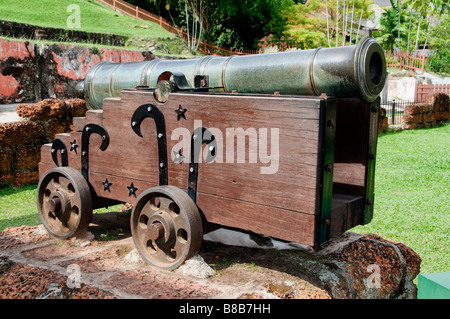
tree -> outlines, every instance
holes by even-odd
[[[294,37],[301,47],[316,47],[321,45],[330,46],[346,45],[348,42],[352,44],[357,42],[360,36],[359,29],[363,18],[367,19],[371,13],[367,8],[374,2],[367,0],[329,0],[325,1],[317,0],[309,0],[306,5],[297,4],[291,8],[286,14],[288,21],[286,35]]]
[[[381,35],[377,37],[378,42],[382,45],[384,49],[389,50],[393,50],[395,44],[400,48],[402,40],[406,40],[407,36],[405,27],[401,24],[406,22],[406,10],[401,10],[401,6],[398,1],[396,4],[393,0],[391,0],[392,7],[385,8],[380,19],[380,27],[379,27]]]

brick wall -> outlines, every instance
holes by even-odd
[[[442,121],[448,121],[450,117],[449,110],[450,100],[448,95],[443,93],[436,93],[429,98],[427,102],[410,105],[405,107],[405,113],[403,117],[402,124],[403,129],[411,129],[435,126],[439,125]]]

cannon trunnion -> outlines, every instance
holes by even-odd
[[[45,227],[54,236],[67,238],[86,230],[94,208],[109,205],[111,201],[134,203],[131,221],[133,239],[143,259],[161,268],[174,269],[200,249],[204,223],[235,228],[317,248],[356,225],[369,223],[372,217],[374,198],[374,177],[379,99],[369,102],[354,98],[336,98],[323,95],[319,97],[185,92],[171,93],[164,104],[155,98],[154,90],[122,90],[121,98],[105,98],[102,110],[89,110],[83,118],[74,118],[72,133],[57,135],[54,143],[44,145],[41,150],[40,177],[37,202],[40,216]]]

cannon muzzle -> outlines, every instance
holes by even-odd
[[[320,95],[324,93],[331,96],[344,97],[357,97],[368,102],[374,101],[383,89],[386,78],[386,65],[384,51],[374,38],[366,36],[357,45],[328,48],[321,47],[316,49],[294,51],[279,53],[224,57],[212,56],[180,60],[156,59],[151,61],[118,63],[100,62],[90,69],[83,83],[76,88],[85,98],[89,109],[102,109],[103,98],[120,97],[122,89],[131,89],[138,86],[153,88],[163,79],[167,80],[167,74],[178,77],[180,90],[196,89],[199,76],[207,79],[209,92],[228,92],[273,94],[275,92],[285,95]]]

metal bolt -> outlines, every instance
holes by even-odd
[[[158,136],[158,138],[162,138],[164,135],[161,133],[159,133]]]
[[[132,125],[134,128],[137,124],[137,122],[133,121],[132,124]]]
[[[328,166],[327,164],[325,168],[326,172],[331,172],[332,170],[332,165],[328,164]]]
[[[65,152],[65,150],[63,148],[61,151],[61,154],[64,154]]]
[[[194,168],[192,166],[189,170],[191,173],[194,172]]]
[[[193,140],[196,140],[197,139],[197,135],[193,135]]]
[[[82,154],[82,156],[86,156],[86,151],[83,151]]]
[[[91,131],[90,130],[89,126],[88,128],[87,126],[85,130],[87,131],[85,132],[87,132]]]
[[[209,148],[209,152],[210,150],[211,152],[214,150],[214,146],[210,146]]]
[[[371,198],[367,198],[369,199],[366,199],[366,204],[368,205],[372,205],[373,203],[372,199]]]
[[[327,122],[327,126],[330,128],[334,128],[335,124],[334,120],[332,119]]]
[[[57,152],[56,151],[56,149],[52,148],[51,151],[53,153]]]
[[[368,157],[370,158],[368,159],[374,160],[376,157],[375,153],[370,153]]]
[[[104,140],[106,140],[107,136],[105,135],[103,135],[102,138]]]
[[[152,108],[150,107],[148,107],[147,110],[148,112],[152,112]]]
[[[324,227],[325,226],[329,226],[330,224],[330,219],[324,219],[323,222]]]
[[[162,169],[164,167],[164,163],[161,162],[159,165]]]

